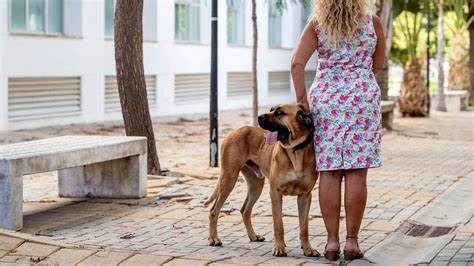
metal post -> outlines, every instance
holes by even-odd
[[[211,32],[211,77],[210,100],[210,167],[218,167],[218,72],[217,74],[218,66],[218,31],[218,0],[212,0]]]
[[[430,113],[430,104],[431,106],[430,99],[430,34],[431,28],[430,19],[431,21],[430,14],[430,0],[425,0],[426,6],[426,14],[427,18],[426,29],[427,32],[426,47],[427,56],[426,61],[427,66],[426,67],[426,71],[427,101],[427,115],[431,114]]]

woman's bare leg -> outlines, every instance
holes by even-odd
[[[348,237],[346,241],[345,250],[358,250],[358,245],[357,238],[360,228],[366,204],[367,196],[367,169],[356,169],[354,170],[345,170],[345,199],[346,227],[347,235]]]
[[[339,224],[340,220],[341,198],[341,185],[343,174],[343,170],[337,170],[333,171],[324,171],[320,172],[319,193],[319,199],[320,207],[328,235],[327,244],[327,250],[339,250]]]

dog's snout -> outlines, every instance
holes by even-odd
[[[269,121],[270,121],[269,116],[268,114],[263,114],[259,116],[258,117],[258,125],[262,128],[268,130],[270,130],[270,126],[271,128]]]
[[[258,121],[259,123],[263,123],[267,122],[268,118],[268,115],[267,114],[263,114],[263,115],[258,116]]]

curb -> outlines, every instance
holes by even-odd
[[[456,235],[456,231],[452,230],[443,235],[432,237],[427,235],[411,236],[401,231],[402,228],[398,228],[396,232],[394,232],[367,252],[365,261],[353,261],[350,265],[367,265],[374,263],[384,265],[410,265],[422,263],[430,263],[433,259]],[[474,175],[470,174],[456,183],[455,183],[439,196],[412,216],[408,221],[412,221],[417,224],[430,228],[438,226],[451,227],[454,229],[465,224],[470,220],[474,213],[474,206],[465,203],[474,196]]]

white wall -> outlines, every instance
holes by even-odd
[[[78,12],[82,12],[81,17],[75,16],[70,21],[80,22],[80,27],[72,27],[76,37],[53,37],[15,34],[8,32],[8,2],[4,0],[0,2],[0,130],[45,126],[55,124],[102,121],[106,119],[121,119],[121,113],[104,114],[104,75],[115,75],[114,51],[113,40],[104,38],[104,1],[75,1]],[[202,0],[201,36],[203,40],[202,44],[187,44],[174,42],[174,0],[160,0],[147,6],[156,9],[156,17],[149,19],[154,22],[154,33],[147,29],[148,35],[155,37],[144,42],[144,54],[145,74],[157,76],[157,105],[151,110],[152,116],[164,116],[208,111],[208,104],[174,105],[174,75],[186,73],[210,73],[210,0]],[[40,77],[43,76],[81,76],[82,111],[80,115],[63,117],[59,116],[46,119],[23,121],[8,121],[8,88],[7,81],[8,77]],[[277,49],[268,47],[267,37],[268,1],[258,1],[259,48],[258,53],[258,80],[260,105],[266,105],[294,99],[294,94],[275,97],[269,97],[267,88],[268,78],[268,71],[289,71],[292,50],[299,35],[300,7],[290,4],[283,17],[282,43],[285,48]],[[251,1],[246,0],[245,46],[227,45],[226,28],[227,14],[225,0],[219,0],[219,7],[219,109],[250,107],[252,102],[251,98],[234,100],[226,97],[227,72],[236,71],[251,72],[252,46]],[[310,62],[311,68],[314,69],[314,62]]]
[[[7,80],[5,62],[4,58],[6,53],[6,37],[8,33],[8,20],[6,19],[8,16],[8,9],[6,3],[0,2],[0,18],[5,18],[0,20],[0,130],[4,129],[8,129],[8,95]]]

